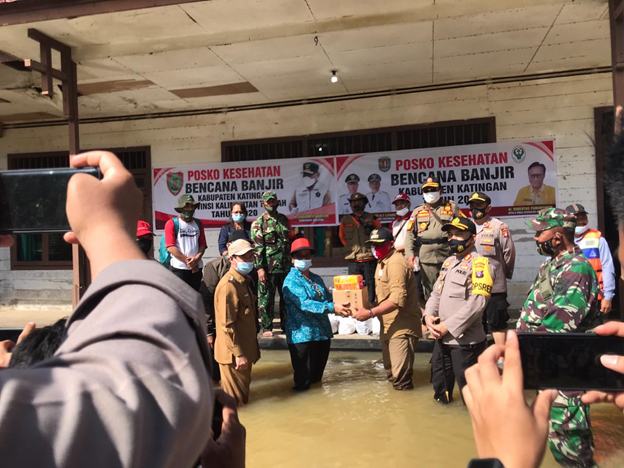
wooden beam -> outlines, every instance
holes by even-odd
[[[43,43],[40,43],[41,66],[46,70],[40,74],[42,74],[42,94],[52,96],[53,94],[53,86],[52,63],[52,49]]]
[[[31,23],[58,19],[73,18],[124,11],[198,2],[204,0],[30,0],[7,3],[0,3],[0,26]]]
[[[614,6],[614,12],[613,17],[616,21],[620,21],[624,20],[624,0],[620,0],[618,5],[616,1],[616,3]]]
[[[622,14],[624,11],[624,0],[609,0],[609,11],[611,39],[612,63],[613,86],[614,102],[614,111],[616,112],[615,125],[617,134],[621,130],[620,126],[622,122],[619,115],[624,107],[624,18]]]
[[[3,136],[3,134],[4,126],[2,122],[0,122],[0,138],[4,137]]]
[[[68,46],[33,28],[29,28],[28,31],[28,37],[38,42],[54,49],[64,54],[71,54],[71,47]]]
[[[48,73],[48,68],[41,63],[31,59],[25,59],[24,62],[24,66],[31,69],[44,75]],[[60,71],[52,68],[51,71],[51,77],[52,77],[61,81],[67,81],[69,77],[64,71]]]

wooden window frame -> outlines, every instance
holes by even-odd
[[[66,261],[54,261],[46,260],[49,256],[49,233],[42,233],[42,261],[17,261],[17,238],[11,247],[10,258],[10,267],[12,271],[37,270],[47,271],[52,270],[72,270],[73,266],[72,260]],[[152,180],[151,147],[147,146],[133,147],[113,148],[104,150],[117,154],[127,152],[144,152],[146,159],[146,166],[145,170],[131,169],[128,170],[134,176],[145,175],[145,187],[142,191],[145,197],[144,218],[152,224],[152,197],[153,197],[151,184]],[[69,152],[61,151],[55,151],[53,152],[29,153],[21,153],[9,154],[7,158],[7,163],[9,170],[14,169],[18,169],[13,167],[18,160],[39,158],[44,157],[65,157],[68,164],[64,167],[68,167],[69,157]],[[82,150],[85,152],[90,150]]]

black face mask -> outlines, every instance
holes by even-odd
[[[536,247],[537,251],[540,255],[545,256],[551,257],[555,254],[554,247],[552,243],[553,238],[551,238],[546,241],[542,242],[536,241]]]
[[[477,220],[484,218],[487,214],[486,209],[483,209],[473,208],[469,211],[471,211],[472,215],[473,218]]]
[[[449,247],[452,253],[453,254],[462,253],[466,251],[466,250],[469,246],[470,240],[464,240],[450,239],[448,242]]]
[[[364,210],[364,205],[362,204],[354,204],[352,208],[353,212],[360,212]]]
[[[152,248],[153,248],[153,243],[152,239],[137,239],[137,243],[141,251],[147,256]]]

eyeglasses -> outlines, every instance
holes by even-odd
[[[313,258],[313,256],[311,252],[304,254],[297,252],[293,254],[293,258],[297,260],[309,260]]]

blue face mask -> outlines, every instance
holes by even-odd
[[[232,215],[232,220],[237,223],[241,223],[245,220],[246,216],[242,213],[238,214],[238,213]]]
[[[246,262],[238,261],[237,264],[236,269],[240,274],[244,275],[248,275],[254,268],[254,263],[252,262]]]
[[[575,233],[577,236],[582,234],[587,230],[589,229],[589,225],[584,225],[586,226],[580,226],[575,227]]]
[[[296,259],[295,258],[294,264],[295,268],[296,268],[301,271],[306,271],[310,268],[312,264],[312,260]]]

